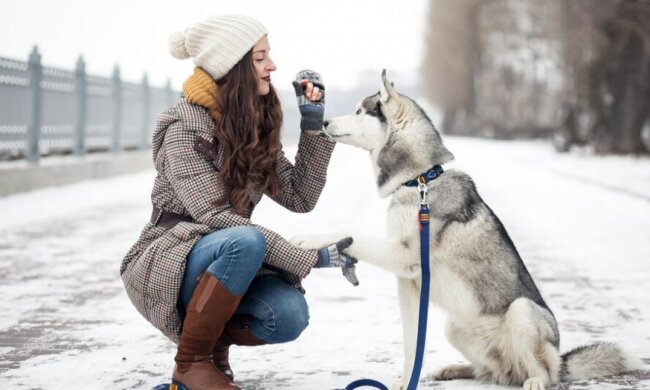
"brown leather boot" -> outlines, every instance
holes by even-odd
[[[229,363],[229,347],[232,345],[249,346],[256,346],[266,344],[266,342],[258,339],[253,336],[250,330],[250,322],[253,316],[247,315],[235,315],[226,325],[224,332],[219,339],[213,352],[213,361],[216,367],[232,380],[234,380],[234,374]]]
[[[173,383],[181,384],[192,390],[239,390],[226,375],[215,366],[212,359],[212,354],[218,339],[223,332],[226,322],[231,318],[241,299],[241,296],[234,296],[210,273],[206,272],[202,276],[189,303],[180,338],[175,359],[176,363],[172,376]]]

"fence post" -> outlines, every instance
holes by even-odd
[[[37,46],[34,46],[28,61],[28,70],[30,79],[31,91],[31,120],[28,128],[27,141],[27,148],[26,152],[28,161],[32,163],[38,162],[40,156],[39,145],[42,117],[42,93],[40,85],[43,75],[41,59]]]
[[[143,109],[143,117],[141,137],[140,145],[140,149],[147,149],[149,142],[149,133],[151,105],[151,93],[148,81],[148,77],[146,72],[143,77],[142,83]]]
[[[174,91],[172,90],[171,83],[171,79],[168,79],[165,87],[167,103],[167,108],[171,107],[174,103]]]
[[[113,81],[113,103],[114,111],[112,133],[112,142],[111,151],[115,153],[119,152],[121,147],[121,132],[122,110],[122,89],[119,66],[116,63],[114,70],[112,79]]]
[[[85,152],[85,136],[87,112],[87,88],[85,68],[85,62],[82,56],[80,55],[76,65],[75,74],[75,87],[76,107],[77,111],[75,132],[74,149],[74,154],[77,156],[82,156]]]

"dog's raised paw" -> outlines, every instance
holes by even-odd
[[[291,244],[305,250],[314,250],[323,248],[331,244],[336,242],[338,240],[333,238],[328,235],[297,235],[292,237],[289,241]]]

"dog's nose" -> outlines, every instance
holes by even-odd
[[[323,126],[326,127],[328,126],[329,122],[330,121],[326,120],[324,121],[323,122]]]

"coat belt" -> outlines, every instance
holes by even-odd
[[[163,210],[153,205],[153,208],[150,220],[151,224],[169,229],[173,228],[177,223],[184,222],[192,222],[193,220],[190,216],[179,214],[172,212]]]

